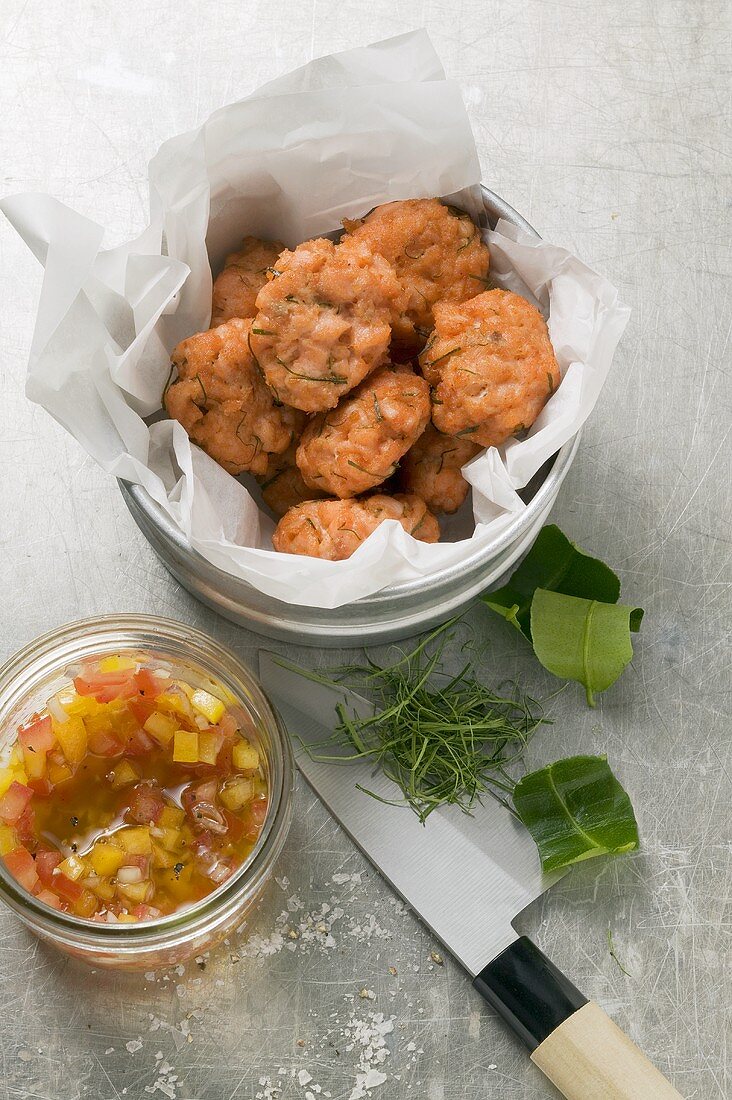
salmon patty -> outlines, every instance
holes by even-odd
[[[399,285],[392,267],[364,243],[352,242],[337,246],[327,239],[315,239],[282,254],[257,298],[257,315],[252,327],[251,346],[268,384],[279,401],[310,413],[334,408],[340,399],[386,360],[389,343],[392,304],[399,294]]]
[[[267,281],[267,270],[274,265],[285,246],[279,241],[270,242],[249,236],[244,238],[240,249],[226,257],[223,269],[213,283],[211,327],[215,327],[233,318],[252,318],[256,311],[255,305],[257,294]]]
[[[296,463],[297,442],[293,442],[284,453],[270,455],[265,473],[258,477],[265,503],[277,516],[282,516],[290,509],[306,501],[322,499],[328,494],[306,484]]]
[[[296,411],[276,404],[271,392],[262,379],[249,349],[250,320],[233,319],[227,323],[183,340],[174,350],[171,359],[178,378],[168,387],[164,397],[164,404],[170,416],[181,423],[191,439],[230,473],[236,475],[245,472],[264,474],[270,455],[285,451],[301,430],[304,417]]]
[[[431,423],[402,460],[398,476],[399,487],[403,492],[418,494],[432,511],[453,514],[459,509],[466,497],[470,486],[461,473],[462,467],[480,452],[481,448],[468,437],[453,437],[442,434]]]
[[[437,301],[464,301],[479,293],[484,286],[489,267],[489,250],[482,240],[478,228],[467,213],[446,205],[436,198],[398,201],[379,206],[360,222],[345,222],[351,240],[365,242],[372,250],[381,254],[395,269],[401,288],[392,319],[394,343],[399,349],[418,350],[423,347],[433,324],[433,307]]]
[[[435,328],[432,338],[420,357],[421,369],[433,388],[433,421],[436,428],[445,434],[467,438],[483,447],[498,446],[510,437],[529,428],[560,383],[560,372],[544,319],[536,308],[518,294],[498,289],[485,292],[463,303],[438,303],[435,307]]]
[[[280,521],[273,535],[273,547],[280,552],[316,557],[334,561],[348,558],[383,521],[392,520],[399,522],[405,531],[421,541],[433,543],[439,540],[439,524],[418,496],[397,494],[393,496],[376,494],[362,499],[310,501],[291,509]]]
[[[351,497],[375,488],[393,474],[401,458],[425,430],[430,418],[430,392],[428,383],[408,367],[381,367],[367,378],[333,410],[318,415],[306,427],[297,451],[297,462],[306,485],[341,498]]]

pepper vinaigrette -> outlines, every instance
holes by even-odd
[[[252,720],[222,686],[211,683],[209,691],[174,676],[170,671],[120,653],[85,663],[62,690],[17,730],[17,739],[0,767],[0,856],[18,883],[47,906],[98,922],[139,922],[174,913],[206,897],[241,867],[255,846],[267,812],[268,790]]]

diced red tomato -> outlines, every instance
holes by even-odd
[[[143,877],[147,877],[150,866],[150,856],[143,854],[128,854],[125,856],[124,865],[126,866],[139,867],[143,872]]]
[[[139,904],[134,907],[131,913],[139,919],[144,920],[160,917],[162,914],[161,910],[153,906],[145,904]]]
[[[243,817],[244,835],[247,839],[256,840],[266,817],[268,803],[266,798],[261,798],[252,801],[244,812]]]
[[[157,695],[166,690],[170,683],[169,680],[153,676],[149,670],[145,669],[140,669],[136,674],[134,678],[135,688],[140,695],[152,701]]]
[[[49,796],[53,790],[53,786],[47,778],[42,778],[40,779],[29,780],[28,786],[29,786],[37,797],[41,798],[45,798]]]
[[[90,751],[96,755],[107,756],[116,756],[121,754],[125,748],[122,740],[115,733],[108,729],[95,730],[89,734],[88,745]]]
[[[53,871],[63,859],[62,853],[55,851],[49,851],[41,850],[36,853],[35,865],[38,876],[42,884],[47,887],[53,887],[58,876],[54,876]]]
[[[3,858],[9,871],[21,886],[31,893],[39,882],[34,857],[26,848],[21,846],[6,854]]]
[[[91,672],[87,675],[81,675],[74,678],[74,685],[78,695],[93,696],[99,703],[108,703],[115,699],[132,696],[136,691],[133,671],[129,671],[105,673]]]
[[[50,779],[29,779],[28,784],[35,795],[37,799],[47,799],[53,790],[53,784]]]
[[[135,720],[142,727],[144,724],[155,710],[155,703],[151,696],[150,700],[140,697],[130,700],[128,704],[129,709]]]
[[[51,718],[47,716],[44,718],[36,717],[25,726],[20,728],[18,732],[18,739],[23,748],[35,753],[46,753],[54,747],[56,739],[53,733]]]
[[[53,884],[54,888],[59,895],[67,901],[73,904],[79,901],[85,891],[85,888],[62,873],[53,876]]]
[[[126,815],[127,820],[143,825],[153,822],[157,822],[165,805],[161,789],[156,784],[149,782],[135,784],[129,793],[129,808]]]
[[[52,891],[48,889],[42,889],[36,893],[37,899],[54,909],[58,910],[62,909],[63,904],[60,898]]]
[[[235,843],[243,838],[245,830],[244,822],[237,816],[230,811],[223,809],[222,812],[227,824],[227,839]]]
[[[25,844],[30,845],[34,843],[36,839],[35,824],[35,812],[31,803],[25,809],[15,825],[16,832],[20,840]]]
[[[0,800],[0,819],[7,824],[16,825],[33,796],[33,789],[14,780]]]
[[[126,745],[126,754],[133,756],[138,756],[148,754],[155,746],[156,743],[144,730],[140,729],[134,732],[128,739]]]

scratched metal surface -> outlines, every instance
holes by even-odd
[[[115,243],[146,223],[146,162],[160,142],[263,80],[324,52],[427,24],[449,72],[463,84],[487,181],[545,234],[609,273],[635,311],[613,373],[554,514],[571,535],[618,566],[629,598],[648,612],[632,668],[592,712],[570,688],[555,703],[556,725],[536,739],[530,755],[535,765],[574,750],[607,751],[638,807],[644,850],[632,858],[583,866],[521,918],[524,929],[631,1033],[690,1099],[711,1100],[731,1095],[725,1016],[732,976],[730,945],[729,600],[730,463],[728,446],[729,214],[729,7],[722,1],[619,0],[614,4],[496,0],[369,0],[259,0],[204,3],[3,0],[0,11],[1,191],[46,190],[108,226]],[[373,1096],[531,1100],[553,1093],[450,961],[434,965],[430,937],[392,897],[307,790],[299,788],[292,839],[255,923],[258,949],[221,951],[205,967],[151,979],[91,973],[37,945],[7,914],[0,914],[0,1099],[113,1100],[153,1095],[199,1100],[352,1095],[361,1047],[352,1027],[373,1011],[395,1016],[383,1068],[389,1077]],[[133,525],[114,486],[21,391],[40,272],[5,223],[0,226],[0,422],[1,658],[46,628],[79,615],[147,609],[203,626],[251,658],[258,641],[200,607],[163,571]],[[512,632],[476,609],[469,624],[492,642],[485,661],[490,675],[517,673],[538,693],[550,687]],[[327,904],[333,947],[302,937],[280,951],[272,932]],[[278,920],[287,905],[296,894],[305,908]],[[608,927],[625,971],[608,954]]]

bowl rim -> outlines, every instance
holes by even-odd
[[[410,603],[417,593],[422,598],[451,585],[462,576],[475,570],[499,557],[510,545],[523,536],[543,511],[549,508],[575,457],[581,434],[581,428],[546,463],[547,468],[540,485],[522,512],[509,522],[503,531],[489,542],[467,552],[459,562],[437,570],[427,578],[417,578],[386,586],[378,591],[343,606],[358,606],[376,613],[382,608],[394,609],[395,604]],[[193,562],[192,569],[199,574],[203,571],[208,578],[223,579],[214,586],[219,591],[255,592],[273,606],[296,607],[307,611],[307,607],[267,595],[245,580],[211,562],[192,547],[185,534],[142,485],[118,478],[119,488],[134,518],[141,514],[180,559]],[[530,223],[503,199],[481,183],[480,188],[484,204],[486,223],[494,224],[502,218],[539,240],[541,236]],[[322,609],[310,608],[315,614]]]

